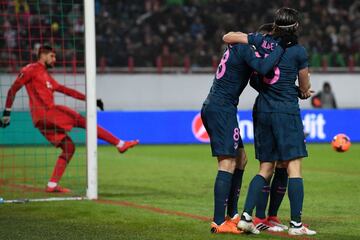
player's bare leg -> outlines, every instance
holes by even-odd
[[[69,136],[66,136],[63,140],[59,145],[59,146],[62,150],[62,152],[59,156],[58,158],[51,177],[46,188],[46,192],[55,193],[65,193],[70,192],[70,189],[64,188],[62,187],[58,184],[65,171],[67,165],[70,161],[75,151],[75,146],[72,140]]]
[[[247,156],[245,151],[244,148],[239,148],[239,155],[236,159],[236,165],[235,169],[239,169],[244,170],[247,164]]]
[[[291,235],[314,235],[317,233],[314,231],[309,229],[302,224],[301,217],[302,208],[303,204],[304,192],[303,181],[302,177],[301,170],[302,159],[297,159],[289,161],[287,170],[288,170],[289,181],[288,192],[290,202],[291,214],[291,219],[289,231],[288,233]]]
[[[225,214],[227,202],[226,202],[229,197],[230,189],[231,187],[233,174],[236,166],[236,160],[237,159],[225,156],[220,156],[216,159],[218,159],[218,172],[215,183],[214,190],[214,216],[213,221],[211,224],[211,233],[229,233],[238,234],[242,233],[237,228],[236,224],[231,221],[225,219]]]

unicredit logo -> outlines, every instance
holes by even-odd
[[[192,131],[195,138],[202,142],[210,142],[210,140],[202,121],[200,113],[198,113],[194,118],[192,122]]]

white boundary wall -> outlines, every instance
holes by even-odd
[[[97,97],[103,99],[106,110],[191,110],[200,109],[203,101],[207,95],[213,80],[213,75],[209,74],[163,74],[159,75],[155,74],[103,74],[97,76]],[[316,91],[321,90],[323,82],[328,81],[331,85],[340,108],[360,108],[360,74],[311,74],[312,89]],[[64,78],[64,75],[58,74],[53,75],[59,82],[64,83],[70,87],[74,87],[80,91],[84,92],[84,75],[76,75],[76,82],[82,86],[74,85],[74,81],[73,76],[68,76]],[[240,98],[239,109],[251,109],[256,96],[256,92],[252,88],[248,86]],[[4,105],[7,88],[3,85],[9,85],[17,75],[0,75],[1,87],[0,102],[2,110]],[[64,98],[61,94],[57,94],[56,101],[60,104],[65,104],[70,106],[74,106],[78,109],[84,108],[81,102],[72,100],[71,98]],[[15,101],[15,107],[22,109],[27,105],[27,98],[20,98]],[[309,101],[301,101],[301,108],[311,108]]]

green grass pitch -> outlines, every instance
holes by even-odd
[[[208,218],[212,217],[213,205],[213,186],[217,165],[215,159],[210,156],[210,147],[206,145],[186,145],[172,146],[157,145],[153,146],[139,146],[123,155],[118,154],[115,148],[107,146],[99,146],[99,197],[105,201],[78,201],[44,202],[21,204],[0,204],[0,239],[150,239],[197,239],[288,239],[287,235],[277,236],[264,233],[258,236],[210,235]],[[303,212],[303,220],[319,233],[314,237],[295,237],[295,239],[360,239],[360,144],[354,144],[347,153],[338,153],[332,150],[330,144],[308,144],[309,158],[304,160],[303,169],[305,188],[305,198]],[[239,203],[242,208],[250,179],[256,174],[258,166],[252,145],[245,145],[249,160],[245,173]],[[279,213],[284,222],[289,221],[289,200],[285,197]],[[78,147],[77,154],[71,164],[76,165],[76,161],[84,161],[77,155],[85,152],[83,147]],[[72,176],[72,170],[64,176],[63,185],[70,188],[66,183]],[[48,168],[47,172],[51,171],[55,161],[48,158],[47,163]],[[39,151],[39,147],[26,147],[25,152]],[[48,174],[38,179],[44,187]]]

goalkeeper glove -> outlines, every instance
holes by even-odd
[[[289,35],[291,34],[287,34],[282,36],[281,35],[280,40],[278,44],[285,50],[285,49],[293,46],[297,44],[298,42],[297,36],[293,34]]]
[[[102,100],[101,99],[97,99],[97,103],[96,101],[97,105],[97,107],[102,111],[104,111],[104,105]]]
[[[2,122],[1,125],[2,128],[5,128],[10,125],[10,118],[11,110],[7,109],[5,109],[3,113],[2,121],[0,122]]]

